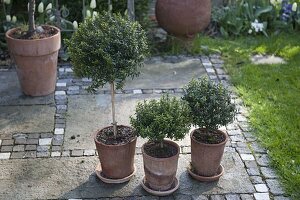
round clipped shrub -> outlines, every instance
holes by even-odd
[[[191,109],[192,117],[192,124],[209,130],[215,130],[222,126],[226,125],[232,121],[235,115],[236,111],[235,104],[231,103],[230,93],[223,85],[214,83],[210,81],[206,78],[196,80],[192,79],[184,89],[184,96],[181,98],[186,101],[187,101]]]
[[[117,89],[122,88],[127,77],[134,77],[139,75],[139,69],[143,64],[145,57],[148,53],[148,48],[146,35],[139,24],[136,22],[132,22],[117,14],[110,14],[106,12],[94,18],[90,18],[80,25],[77,31],[73,35],[71,39],[67,41],[68,49],[75,74],[80,77],[87,77],[93,80],[90,89],[96,89],[103,86],[107,83],[116,82]]]
[[[174,97],[169,97],[168,95],[164,95],[158,100],[151,100],[138,103],[135,113],[135,118],[131,116],[130,119],[131,124],[134,128],[139,136],[143,138],[148,138],[150,142],[160,143],[162,144],[164,139],[166,138],[178,140],[183,138],[189,130],[190,126],[190,111],[189,107],[187,103]]]

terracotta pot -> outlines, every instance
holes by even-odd
[[[220,165],[223,155],[225,146],[228,139],[228,138],[227,134],[221,131],[217,130],[216,131],[221,134],[225,136],[226,140],[218,144],[207,144],[196,141],[193,137],[195,130],[190,134],[191,140],[191,154],[192,166],[195,171],[198,175],[207,177],[211,177],[216,175]]]
[[[107,145],[100,142],[96,139],[97,135],[100,134],[101,130],[96,132],[94,139],[98,153],[98,156],[100,160],[103,175],[108,178],[113,179],[121,179],[126,177],[130,175],[134,172],[134,158],[137,138],[136,138],[128,143],[124,144],[116,145]],[[106,128],[109,128],[105,126],[102,130]],[[119,125],[118,127],[122,126],[123,125]]]
[[[198,33],[205,29],[209,25],[211,16],[211,0],[157,0],[156,7],[156,17],[159,25],[170,34],[181,37],[194,37],[196,33]]]
[[[16,68],[18,76],[22,91],[27,95],[34,96],[42,96],[47,95],[54,92],[56,83],[57,71],[57,67],[58,51],[61,45],[61,40],[60,31],[57,27],[50,26],[58,31],[56,34],[52,36],[47,38],[30,40],[16,39],[10,36],[16,31],[16,28],[10,30],[6,32],[6,38],[8,46],[11,56],[14,60],[16,64]]]
[[[169,190],[172,186],[175,180],[176,173],[178,164],[179,152],[180,150],[178,144],[172,141],[169,141],[165,140],[164,142],[176,147],[177,151],[177,154],[171,157],[167,158],[157,158],[150,156],[145,153],[144,149],[145,143],[142,147],[142,150],[144,166],[145,177],[145,181],[149,186],[151,189],[159,191],[164,191]]]

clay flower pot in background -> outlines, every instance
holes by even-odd
[[[57,67],[58,51],[61,45],[61,40],[60,31],[58,28],[51,26],[47,26],[48,28],[53,29],[56,33],[49,37],[38,39],[14,39],[13,34],[17,31],[17,27],[6,32],[6,39],[11,56],[14,60],[16,64],[16,69],[21,88],[24,94],[32,96],[42,96],[47,95],[54,92],[56,83],[57,73]]]
[[[185,37],[192,38],[198,33],[205,29],[209,25],[211,16],[211,0],[157,0],[156,7],[156,18],[158,22],[159,26],[160,26],[170,34],[179,37]]]

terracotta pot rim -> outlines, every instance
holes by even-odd
[[[8,30],[5,34],[6,38],[10,39],[11,40],[26,42],[39,41],[44,40],[51,39],[58,36],[60,33],[61,32],[60,29],[54,26],[50,25],[40,25],[43,26],[47,26],[53,28],[57,30],[57,33],[49,37],[38,39],[34,39],[30,40],[26,39],[17,39],[10,36],[15,30],[19,28],[20,27],[13,28]]]
[[[223,142],[216,144],[209,144],[203,143],[198,141],[193,138],[193,134],[194,134],[196,130],[202,130],[205,128],[197,128],[199,129],[195,129],[191,132],[190,136],[191,140],[193,140],[195,143],[200,144],[204,146],[221,146],[228,141],[228,135],[224,132],[220,130],[214,130],[219,133],[220,133],[225,136],[225,140]]]
[[[96,143],[104,146],[111,147],[119,147],[124,146],[135,141],[136,139],[137,141],[137,136],[133,137],[135,138],[130,141],[126,143],[122,144],[112,145],[108,145],[98,141],[96,137],[97,137],[97,136],[100,132],[101,131],[104,129],[109,128],[107,127],[112,127],[112,125],[108,126],[107,126],[98,130],[95,132],[93,137],[95,142]],[[127,127],[133,129],[131,126],[121,125],[116,125],[119,127]]]
[[[177,147],[177,153],[174,155],[170,157],[164,158],[159,158],[153,157],[147,154],[144,150],[144,146],[148,143],[150,142],[148,142],[143,144],[142,149],[142,154],[146,157],[151,160],[159,161],[163,161],[167,159],[171,159],[178,156],[180,152],[180,148],[178,144],[176,142],[169,140],[164,140],[164,142],[168,143],[175,147],[176,149]]]

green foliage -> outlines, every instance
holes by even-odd
[[[168,95],[164,95],[158,100],[154,100],[146,101],[146,100],[142,103],[138,103],[137,107],[135,112],[136,118],[130,117],[131,124],[136,130],[138,135],[144,138],[147,138],[151,141],[158,142],[162,142],[164,138],[168,138],[178,140],[184,138],[185,134],[189,131],[190,125],[190,111],[189,107],[186,102],[179,100],[174,97],[169,97]]]
[[[236,36],[243,34],[248,34],[250,29],[256,34],[255,30],[251,27],[251,23],[257,20],[264,25],[264,29],[261,32],[267,35],[266,30],[269,18],[273,18],[274,12],[273,14],[273,9],[268,0],[259,1],[253,0],[239,0],[231,2],[227,7],[217,8],[213,9],[212,21],[218,24],[220,31],[223,36],[227,37],[231,35]]]
[[[113,14],[111,15],[105,12],[94,19],[90,18],[80,25],[78,29],[73,35],[71,39],[66,41],[73,66],[74,66],[74,72],[80,77],[85,77],[92,78],[93,82],[89,89],[94,90],[105,85],[103,84],[108,83],[116,82],[118,90],[123,87],[126,77],[134,77],[140,74],[138,69],[143,65],[144,58],[148,53],[148,47],[145,33],[137,22],[131,22],[123,18],[119,15]]]
[[[220,84],[216,84],[209,81],[206,77],[198,80],[193,79],[189,83],[184,89],[184,95],[182,99],[188,102],[191,109],[192,117],[192,123],[197,126],[209,129],[217,129],[221,126],[224,126],[231,122],[236,112],[235,105],[231,101],[230,93]]]

